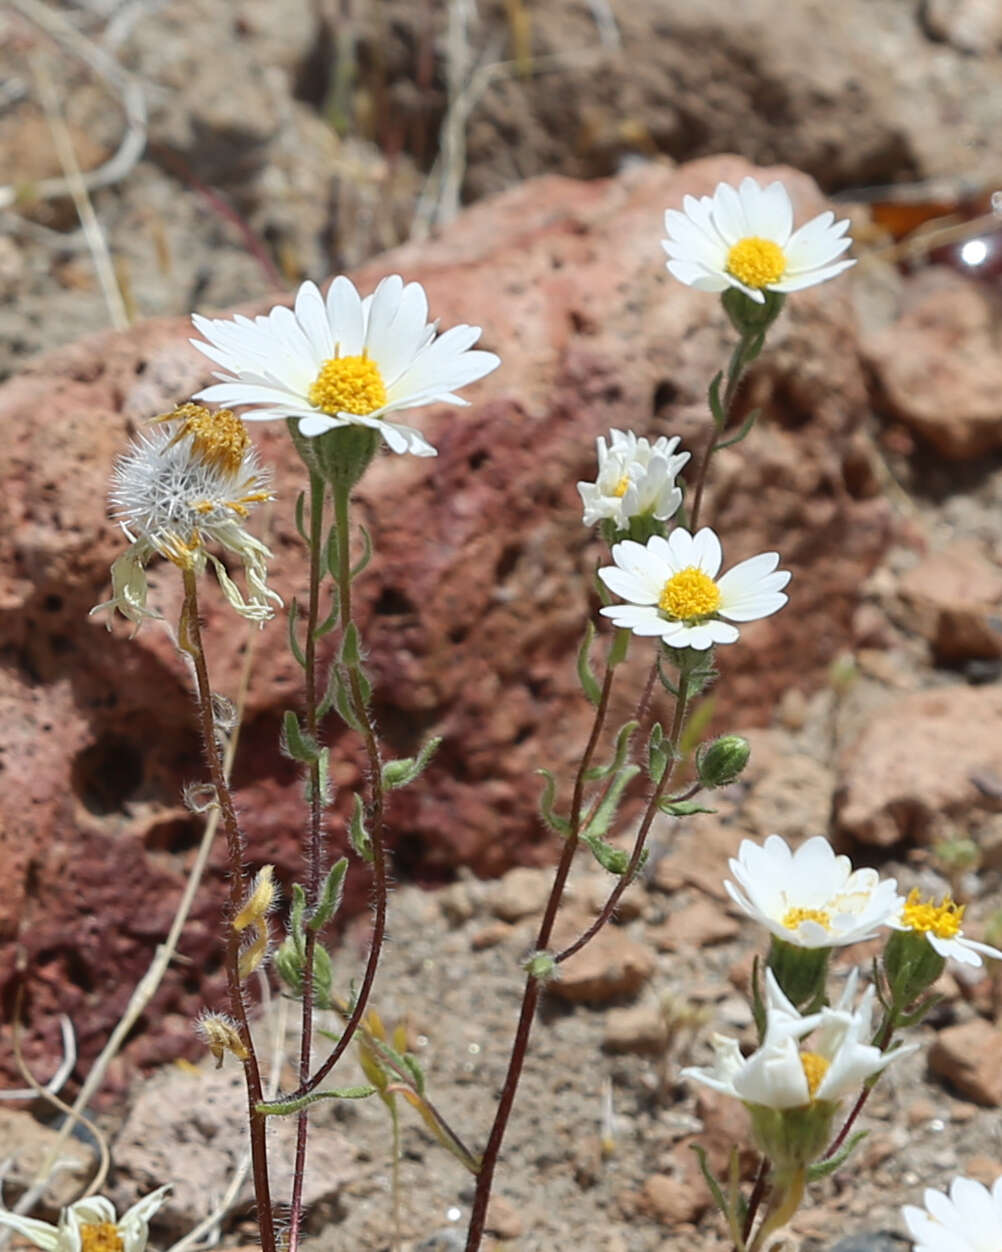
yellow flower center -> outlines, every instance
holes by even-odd
[[[228,409],[212,411],[191,402],[177,407],[173,412],[156,420],[163,421],[178,421],[182,423],[171,444],[175,444],[186,437],[191,437],[193,454],[209,466],[235,474],[240,468],[250,443],[250,439],[242,422]]]
[[[810,1052],[800,1052],[800,1059],[807,1082],[810,1097],[812,1101],[830,1066],[829,1060],[819,1054]]]
[[[918,887],[910,892],[902,912],[902,921],[904,925],[915,931],[926,933],[930,932],[939,938],[948,939],[957,935],[960,929],[966,906],[957,904],[948,893],[937,906],[931,896],[928,900],[922,900]]]
[[[781,279],[786,269],[786,259],[781,248],[773,241],[757,237],[745,237],[731,247],[727,256],[725,267],[730,274],[748,287],[759,289]]]
[[[658,603],[659,608],[672,619],[683,621],[705,617],[716,611],[721,599],[719,590],[713,580],[700,569],[690,566],[676,574],[664,584]]]
[[[81,1243],[81,1252],[124,1252],[124,1243],[115,1224],[108,1222],[83,1224],[80,1229]]]
[[[343,412],[361,416],[369,415],[386,404],[387,392],[378,366],[364,354],[357,356],[335,357],[326,361],[308,391],[308,399],[312,405],[331,415]]]
[[[614,489],[612,494],[618,498],[624,497],[629,486],[630,482],[628,475],[623,475],[619,480]]]
[[[796,930],[803,921],[814,921],[826,930],[830,930],[831,924],[830,914],[826,910],[798,908],[789,908],[784,916],[781,923],[787,930]]]

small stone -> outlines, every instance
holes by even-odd
[[[508,1240],[520,1237],[524,1229],[524,1223],[522,1215],[512,1202],[499,1195],[494,1195],[488,1205],[485,1227],[487,1232],[503,1240]]]
[[[884,1231],[855,1233],[829,1246],[828,1252],[904,1252],[911,1246],[909,1241],[896,1233]]]
[[[937,657],[947,661],[1002,657],[1002,575],[972,544],[959,542],[927,557],[902,576],[898,590],[913,612],[915,626],[930,643]]]
[[[513,931],[513,927],[504,921],[495,921],[484,926],[474,933],[470,940],[470,945],[473,951],[482,951],[497,946],[505,941]]]
[[[739,922],[719,904],[703,898],[671,913],[662,925],[649,931],[648,935],[659,951],[676,951],[680,949],[697,949],[730,940],[739,934]]]
[[[697,1189],[691,1177],[680,1177],[663,1174],[653,1174],[645,1181],[642,1192],[641,1205],[654,1219],[666,1225],[675,1225],[696,1220],[709,1204],[704,1189]]]
[[[941,1115],[942,1106],[938,1105],[927,1099],[920,1097],[911,1101],[907,1109],[906,1118],[909,1126],[914,1129],[926,1124]]]
[[[453,926],[458,926],[469,920],[475,914],[475,908],[470,887],[466,882],[457,881],[443,888],[437,895],[438,905],[447,921]]]
[[[507,922],[515,922],[525,918],[541,914],[552,886],[553,870],[521,866],[512,869],[505,873],[496,885],[490,904],[491,911],[499,918]]]
[[[1002,1105],[1002,1065],[998,1062],[1002,1047],[1002,1033],[984,1019],[976,1018],[972,1021],[948,1028],[939,1033],[929,1053],[929,1066],[932,1071],[949,1082],[963,1095],[982,1106],[995,1107]]]
[[[663,1055],[668,1043],[669,1033],[665,1016],[658,1005],[642,1004],[626,1008],[610,1010],[606,1017],[603,1047],[609,1053],[634,1053],[652,1055]]]
[[[991,1187],[998,1178],[1002,1177],[1002,1162],[984,1154],[977,1154],[967,1159],[965,1163],[963,1172],[967,1176],[972,1178],[986,1186]]]
[[[547,985],[547,991],[567,1001],[602,1004],[635,994],[649,979],[654,971],[655,959],[651,948],[634,940],[617,928],[606,926],[589,943],[560,966],[558,977]]]

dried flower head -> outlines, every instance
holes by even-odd
[[[264,622],[282,599],[266,585],[269,550],[243,526],[253,506],[270,498],[267,473],[262,469],[242,423],[228,410],[213,411],[188,403],[156,419],[132,444],[114,468],[110,505],[131,545],[112,565],[112,599],[92,610],[108,609],[117,610],[139,627],[145,618],[160,616],[147,607],[146,564],[157,554],[183,569],[202,573],[208,561],[212,564],[224,594],[236,611],[251,621]],[[247,595],[243,596],[219,559],[207,549],[213,543],[240,557],[246,573]]]

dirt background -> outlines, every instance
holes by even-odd
[[[732,151],[759,165],[786,162],[855,208],[862,251],[884,249],[923,219],[951,214],[954,225],[986,211],[1002,176],[1002,14],[992,0],[860,0],[849,4],[707,3],[442,3],[96,0],[59,6],[18,0],[0,16],[0,378],[38,377],[37,357],[102,327],[232,307],[368,262],[388,248],[489,245],[489,214],[461,227],[460,209],[548,173],[597,180]],[[547,998],[499,1175],[492,1236],[502,1248],[624,1252],[725,1247],[687,1145],[702,1135],[718,1152],[741,1132],[735,1111],[677,1081],[681,1064],[707,1059],[710,1028],[751,1038],[741,991],[759,935],[728,914],[719,880],[742,835],[830,833],[864,862],[935,891],[951,880],[936,841],[971,839],[978,871],[952,875],[978,937],[996,922],[1002,857],[999,662],[1002,413],[999,406],[997,232],[990,221],[970,232],[988,241],[990,259],[974,276],[960,265],[952,236],[852,280],[866,394],[855,400],[854,456],[843,454],[853,500],[875,500],[892,523],[857,572],[858,601],[830,671],[790,688],[753,731],[753,767],[711,820],[658,830],[649,868],[583,979],[585,1001]],[[439,859],[403,862],[402,878],[456,880],[434,892],[401,882],[375,1003],[387,1020],[404,1020],[442,1112],[475,1145],[485,1136],[519,997],[518,961],[528,947],[546,871],[527,867],[491,884]],[[820,1187],[794,1228],[806,1252],[885,1252],[900,1245],[899,1206],[963,1169],[988,1182],[1002,1172],[997,987],[949,971],[935,1018],[918,1033],[924,1048],[891,1072],[867,1110],[863,1165]],[[228,1103],[234,1075],[178,1061],[138,1081],[136,1064],[174,1055],[190,1022],[144,1022],[97,1115],[114,1148],[111,1191],[122,1204],[170,1176],[178,1187],[153,1240],[164,1247],[202,1217],[223,1192],[241,1140]],[[369,1102],[318,1116],[310,1188],[309,1246],[320,1251],[393,1246],[387,1118]],[[402,1249],[443,1252],[462,1246],[470,1180],[404,1114]],[[109,186],[93,188],[93,205],[119,296],[104,295],[72,200],[44,183],[64,176],[51,126],[57,117],[85,174],[117,159]],[[12,1166],[7,1203],[47,1139],[46,1112],[2,1105]],[[367,930],[364,911],[345,932],[337,958],[345,982],[362,967]],[[569,913],[580,921],[594,906],[602,876],[581,864]],[[244,1200],[223,1226],[229,1245],[253,1242]],[[531,185],[513,212],[566,213]],[[765,396],[778,413],[813,403],[774,386]],[[174,874],[187,856],[167,838],[151,852]],[[33,1023],[51,1053],[56,1021]],[[523,860],[547,855],[534,830]],[[4,663],[23,678],[22,645]],[[801,524],[819,527],[805,499]],[[261,1011],[262,1039],[277,1011]]]

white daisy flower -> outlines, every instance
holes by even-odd
[[[884,1053],[868,1042],[872,1032],[873,985],[868,987],[857,1009],[850,1008],[858,982],[858,970],[852,971],[837,1005],[806,1016],[800,1015],[781,990],[771,969],[766,969],[766,1031],[761,1046],[745,1059],[736,1040],[716,1034],[711,1041],[716,1055],[712,1069],[692,1067],[681,1070],[683,1075],[750,1105],[780,1110],[805,1107],[817,1103],[836,1105],[847,1096],[858,1092],[864,1082],[897,1058],[916,1048],[917,1044]],[[810,1049],[801,1049],[800,1042],[814,1032]]]
[[[223,592],[234,608],[247,619],[262,622],[272,616],[281,598],[267,586],[267,562],[272,553],[242,525],[254,505],[271,498],[267,473],[261,467],[243,424],[228,410],[211,411],[189,403],[157,420],[146,433],[140,434],[114,468],[110,501],[114,515],[131,545],[111,566],[113,599],[90,610],[110,609],[109,622],[116,609],[139,626],[145,618],[160,616],[147,607],[146,564],[157,554],[181,568],[189,568],[200,574],[211,561]],[[242,559],[249,591],[245,599],[220,560],[205,548],[207,543],[217,544]]]
[[[148,1238],[148,1222],[163,1203],[170,1186],[165,1185],[139,1200],[118,1220],[112,1202],[101,1196],[85,1198],[63,1209],[57,1226],[0,1209],[0,1224],[7,1226],[28,1239],[44,1252],[144,1252]]]
[[[779,835],[771,835],[761,847],[748,839],[741,842],[737,859],[728,862],[736,883],[724,881],[729,895],[747,916],[764,925],[777,938],[798,947],[815,948],[843,946],[871,938],[882,925],[890,924],[899,900],[895,879],[881,880],[876,871],[868,867],[854,871],[848,856],[836,856],[829,842],[819,835],[809,839],[793,852]]]
[[[292,310],[281,305],[252,320],[239,315],[232,320],[215,320],[195,315],[192,321],[208,342],[192,339],[191,343],[223,369],[215,375],[221,381],[199,392],[197,398],[230,406],[261,406],[246,415],[248,421],[298,417],[300,434],[310,438],[344,425],[363,425],[379,432],[393,452],[432,456],[436,451],[417,430],[388,418],[397,411],[436,402],[467,404],[454,391],[489,374],[501,361],[493,353],[471,349],[481,334],[480,328],[461,324],[438,336],[436,324],[429,324],[427,299],[423,287],[394,275],[382,279],[373,294],[363,299],[347,277],[335,277],[325,299],[312,281],[301,284]]]
[[[705,650],[718,643],[732,643],[739,638],[738,628],[720,619],[742,622],[763,618],[779,610],[789,598],[780,590],[787,585],[791,573],[777,570],[778,553],[765,553],[740,563],[718,579],[722,556],[720,542],[713,530],[704,527],[694,535],[678,527],[666,539],[655,535],[645,545],[627,539],[611,547],[611,554],[616,566],[600,568],[598,575],[609,589],[630,603],[603,607],[600,611],[618,627],[631,629],[637,635],[658,636],[670,647]]]
[[[894,911],[888,923],[895,929],[925,934],[930,945],[941,957],[976,967],[982,965],[982,955],[1002,961],[1002,951],[964,936],[961,926],[966,906],[955,903],[949,893],[937,904],[934,898],[923,899],[918,888],[914,888],[906,898],[896,897]]]
[[[777,180],[763,189],[752,177],[744,178],[738,189],[721,182],[712,197],[684,196],[684,212],[666,210],[665,223],[668,238],[661,243],[669,258],[667,269],[682,282],[703,291],[720,292],[734,286],[758,303],[765,303],[764,290],[786,293],[824,282],[856,263],[852,260],[836,260],[851,246],[848,218],[836,222],[832,211],[824,212],[793,232],[793,207],[785,187]]]
[[[579,482],[577,486],[584,506],[583,524],[590,526],[604,519],[612,520],[618,529],[627,529],[631,518],[644,515],[665,521],[675,513],[682,501],[682,493],[675,481],[676,476],[690,458],[689,452],[674,454],[680,438],[659,437],[652,445],[648,439],[615,429],[610,431],[609,446],[603,437],[597,438],[598,470],[596,483]]]
[[[902,1212],[914,1243],[914,1252],[998,1252],[1002,1247],[1002,1177],[996,1180],[991,1189],[969,1178],[958,1177],[951,1183],[949,1195],[933,1189],[927,1189],[924,1194],[925,1210],[909,1205],[903,1207]]]

